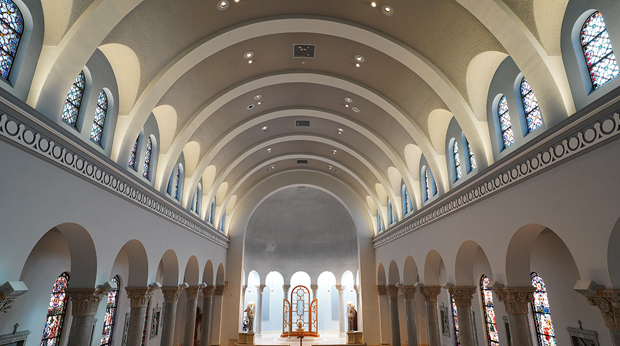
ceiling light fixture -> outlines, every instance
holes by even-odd
[[[359,108],[355,107],[353,107],[352,110],[357,113],[361,112],[360,111]]]
[[[377,6],[377,3],[373,1],[372,3],[371,1],[371,5],[373,8]]]
[[[257,105],[261,105],[263,103],[259,101],[257,104]]]
[[[341,128],[337,128],[337,132],[340,136],[343,132],[343,129]]]
[[[344,106],[348,108],[350,106],[348,104],[344,104],[346,105]]]
[[[248,60],[248,64],[252,64],[253,62],[253,60]]]
[[[235,0],[236,3],[240,2],[240,0]]]
[[[260,129],[264,132],[267,132],[268,128],[268,126],[264,126]]]
[[[389,16],[393,15],[394,11],[392,7],[388,5],[384,5],[382,8],[382,12],[387,16]]]
[[[253,58],[254,54],[254,52],[252,51],[246,51],[248,52],[244,53],[244,57],[245,59],[249,59]]]
[[[347,97],[345,97],[344,100],[348,103],[352,103],[353,101],[351,98]]]
[[[331,170],[333,167],[330,165],[327,167]]]
[[[337,151],[336,149],[332,149],[334,150],[332,151],[334,155],[338,152]]]
[[[361,65],[358,63],[356,63],[355,66],[359,68]]]
[[[273,169],[277,166],[273,165],[272,164],[271,169]]]
[[[255,107],[254,104],[251,104],[247,106],[246,109],[249,110],[253,109]]]
[[[221,11],[222,11],[226,10],[229,6],[229,1],[227,0],[222,0],[217,3],[217,8]]]
[[[355,55],[354,59],[358,62],[360,62],[360,63],[365,61],[365,58],[361,55],[357,54],[359,55]]]
[[[258,94],[254,96],[254,100],[260,100],[262,97],[262,95],[260,94]]]
[[[267,152],[270,153],[272,152],[272,148],[267,148]]]

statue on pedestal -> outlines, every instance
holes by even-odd
[[[348,325],[348,331],[353,331],[356,329],[355,322],[357,316],[357,312],[353,303],[348,303],[347,305]]]
[[[255,313],[255,304],[253,303],[249,303],[244,311],[246,313],[247,323],[247,332],[253,332],[253,325]]]

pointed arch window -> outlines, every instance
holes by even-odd
[[[102,89],[99,94],[93,123],[91,131],[91,139],[96,143],[101,145],[101,141],[105,124],[107,114],[108,106],[108,100],[106,92]]]
[[[462,176],[462,171],[459,153],[458,143],[455,139],[453,142],[452,150],[454,163],[455,175],[455,181],[461,180]]]
[[[536,272],[532,272],[531,275],[532,281],[532,285],[534,288],[534,296],[532,302],[532,307],[538,340],[539,346],[555,346],[556,344],[554,329],[552,321],[549,302],[546,287],[544,281]]]
[[[211,204],[208,221],[212,223],[210,224],[214,224],[214,218],[216,206],[216,197],[214,197]]]
[[[62,113],[62,120],[66,123],[76,128],[80,109],[83,100],[86,84],[86,79],[85,75],[83,71],[81,71],[73,83],[67,96],[64,107]]]
[[[460,332],[459,329],[459,323],[457,311],[457,306],[456,306],[454,298],[452,294],[450,294],[452,313],[454,330],[455,340],[455,346],[461,346]]]
[[[504,149],[512,145],[515,141],[509,113],[508,105],[506,97],[502,95],[498,103],[497,112],[499,119],[500,128],[502,136],[503,146]]]
[[[0,37],[0,65],[2,78],[8,79],[18,47],[20,43],[24,28],[24,24],[23,17],[18,7],[10,0],[0,0],[0,19],[2,26],[2,34]]]
[[[220,226],[220,231],[224,232],[226,216],[226,210],[224,210],[222,216]]]
[[[388,213],[388,224],[391,225],[394,221],[392,206],[391,201],[388,197],[387,201]]]
[[[616,77],[620,72],[609,35],[602,15],[599,11],[595,11],[584,23],[580,33],[580,43],[586,62],[593,88],[595,90]]]
[[[413,210],[413,207],[411,197],[408,192],[408,190],[405,184],[403,182],[401,190],[401,195],[403,203],[403,211],[404,215],[406,215]]]
[[[128,165],[136,171],[137,171],[137,153],[139,142],[139,140],[140,136],[138,136],[132,148],[132,151],[131,151],[129,160]]]
[[[480,286],[481,298],[483,305],[483,309],[485,320],[484,319],[486,329],[487,339],[487,346],[499,346],[499,339],[496,322],[496,319],[493,302],[492,291],[493,290],[488,287],[489,283],[489,278],[483,274],[480,280]]]
[[[196,192],[192,200],[191,206],[191,210],[199,214],[200,214],[200,207],[202,195],[202,188],[200,182],[197,187]]]
[[[470,172],[476,169],[477,167],[475,158],[474,153],[467,139],[465,139],[465,141],[468,153],[469,168],[469,172]]]
[[[172,196],[177,200],[180,200],[180,185],[182,166],[180,163],[172,173],[169,180],[167,190],[168,194]]]
[[[381,211],[377,210],[377,228],[378,232],[380,232],[384,229],[382,229],[382,225],[380,212]]]
[[[150,168],[151,158],[153,145],[150,136],[147,139],[147,143],[145,153],[145,159],[144,164],[143,177],[150,180],[150,171],[149,173]]]
[[[534,131],[542,125],[542,117],[540,108],[537,100],[531,87],[527,81],[523,76],[520,87],[521,97],[522,102],[528,129],[528,133]]]
[[[69,282],[69,275],[65,272],[60,275],[56,280],[53,287],[47,314],[46,322],[41,341],[41,345],[50,346],[55,346],[59,345],[67,304],[67,296],[66,292]]]
[[[100,346],[110,346],[112,343],[116,315],[119,295],[120,285],[120,279],[118,275],[117,275],[111,280],[116,284],[117,288],[108,292],[107,304],[105,313],[103,331]]]
[[[428,171],[425,167],[424,169],[424,186],[425,190],[424,199],[426,201],[428,201],[430,197],[430,188]]]

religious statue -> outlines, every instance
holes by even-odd
[[[249,332],[253,332],[253,325],[255,313],[255,304],[253,303],[249,303],[244,311],[246,313],[247,319],[247,331]]]
[[[349,303],[347,304],[348,322],[348,331],[353,331],[356,329],[354,325],[357,313],[357,312],[353,303]]]

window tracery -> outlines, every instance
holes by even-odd
[[[147,143],[145,153],[145,160],[144,164],[143,177],[149,179],[149,172],[151,160],[152,150],[152,141],[150,137],[150,135],[148,139],[147,137]]]
[[[101,90],[99,94],[97,103],[96,108],[95,115],[91,131],[91,140],[98,144],[101,144],[101,141],[105,124],[106,116],[107,116],[108,102],[107,96],[105,91]]]
[[[83,100],[86,83],[86,79],[85,75],[83,71],[81,71],[73,83],[67,96],[61,117],[64,122],[74,127],[76,127],[80,109]]]
[[[57,346],[59,343],[63,326],[67,303],[67,296],[66,292],[69,282],[69,275],[64,271],[56,280],[53,287],[47,314],[46,322],[41,341],[41,346]]]
[[[425,167],[424,170],[424,183],[425,191],[424,200],[427,201],[429,200],[430,196],[430,187],[429,180],[428,171]]]
[[[544,281],[536,272],[531,272],[532,284],[535,290],[532,302],[532,307],[538,340],[540,346],[556,346],[554,329],[552,321],[547,291]]]
[[[488,346],[499,346],[499,338],[497,329],[495,312],[494,307],[492,293],[492,289],[488,288],[489,281],[488,277],[483,274],[480,281],[480,289],[483,306],[483,312],[484,312],[487,341]]]
[[[599,11],[595,11],[584,23],[580,33],[580,40],[581,46],[586,62],[593,88],[595,90],[616,77],[620,73],[609,35],[602,15]]]
[[[542,126],[542,117],[540,108],[537,100],[531,87],[527,81],[525,77],[523,77],[520,86],[521,98],[523,106],[525,117],[527,123],[528,133],[533,131]]]
[[[470,166],[470,170],[468,171],[470,172],[476,169],[477,167],[475,157],[472,149],[467,139],[465,139],[466,145],[468,152],[468,158]]]
[[[455,181],[459,181],[462,177],[462,171],[460,159],[459,154],[459,150],[457,141],[453,139],[453,143],[452,150],[454,163],[455,175]]]
[[[128,165],[136,171],[137,171],[137,163],[136,161],[137,157],[137,153],[139,142],[139,140],[140,136],[138,136],[132,148],[132,150],[130,154],[130,159],[129,157]]]
[[[3,79],[8,79],[23,32],[24,28],[24,24],[23,17],[19,9],[13,1],[9,0],[0,0],[0,22],[1,26],[0,45],[0,72]]]
[[[499,119],[500,128],[502,136],[503,146],[504,149],[512,145],[515,141],[509,113],[508,105],[506,97],[502,95],[498,103],[497,112]]]

